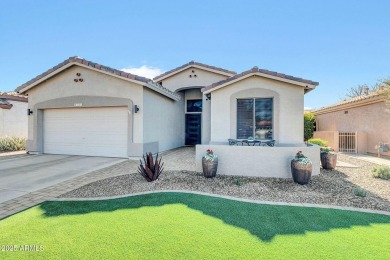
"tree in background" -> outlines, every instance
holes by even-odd
[[[369,93],[377,91],[378,89],[375,85],[371,87],[367,85],[359,85],[355,87],[351,87],[351,88],[347,90],[347,94],[345,95],[349,98],[352,98],[368,94]]]
[[[313,135],[316,125],[315,115],[313,113],[309,112],[305,112],[304,115],[304,140],[306,141],[314,136]]]
[[[382,89],[386,91],[383,91],[388,94],[388,100],[390,100],[390,90],[388,89],[390,86],[390,78],[388,78],[384,80],[378,80],[378,82],[371,86],[367,85],[359,85],[355,87],[352,87],[349,89],[347,91],[346,97],[351,98],[369,94],[370,93],[375,92]]]
[[[389,108],[385,111],[390,113],[390,77],[386,79],[381,81],[381,86],[380,84],[382,90],[381,90],[383,95],[386,97],[386,103]]]

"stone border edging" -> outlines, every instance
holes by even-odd
[[[157,193],[173,193],[171,192],[182,193],[204,195],[212,197],[220,198],[237,201],[258,204],[276,205],[285,206],[313,207],[318,208],[330,209],[345,210],[368,213],[381,214],[390,216],[390,212],[378,210],[374,210],[361,208],[349,207],[337,206],[320,204],[300,203],[279,202],[267,201],[254,200],[234,197],[230,196],[214,194],[203,192],[192,191],[180,190],[159,190],[155,191],[149,191],[130,194],[108,197],[83,198],[55,198],[46,201],[80,201],[109,200],[130,197],[141,195]]]

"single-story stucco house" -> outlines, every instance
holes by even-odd
[[[390,144],[390,115],[389,108],[386,104],[386,97],[381,94],[383,90],[378,91],[342,101],[338,103],[318,109],[313,112],[316,117],[316,131],[313,137],[321,138],[328,141],[328,145],[333,147],[337,151],[366,154],[370,154],[390,156],[389,146]]]
[[[138,157],[147,152],[159,152],[187,145],[226,145],[229,138],[244,139],[250,137],[275,139],[277,146],[287,146],[294,147],[303,146],[303,122],[304,94],[314,89],[319,83],[303,79],[261,69],[256,67],[240,73],[192,61],[156,77],[152,80],[111,68],[77,57],[72,57],[17,88],[18,93],[28,94],[30,114],[29,119],[29,129],[27,149],[31,153],[43,153],[121,157]]]
[[[14,136],[27,138],[28,128],[27,120],[28,118],[26,113],[28,105],[27,103],[28,101],[27,97],[13,92],[0,92],[0,137],[7,136]]]

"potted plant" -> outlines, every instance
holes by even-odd
[[[329,147],[323,147],[321,148],[320,149],[320,158],[323,169],[331,170],[335,169],[337,161],[337,154],[335,153],[333,148]]]
[[[211,149],[207,149],[206,153],[203,157],[202,159],[202,163],[203,173],[206,178],[212,178],[216,176],[217,169],[218,165],[218,159],[217,155],[215,155]]]
[[[294,182],[295,182],[302,185],[307,184],[308,184],[311,178],[312,172],[312,163],[309,158],[306,157],[302,152],[303,151],[298,151],[295,156],[295,157],[291,162],[291,169],[292,175]]]

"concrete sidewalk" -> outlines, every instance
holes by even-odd
[[[349,154],[343,153],[343,155],[350,156],[350,157],[365,161],[380,165],[383,165],[390,166],[390,160],[388,159],[381,158],[367,155],[359,154]]]

